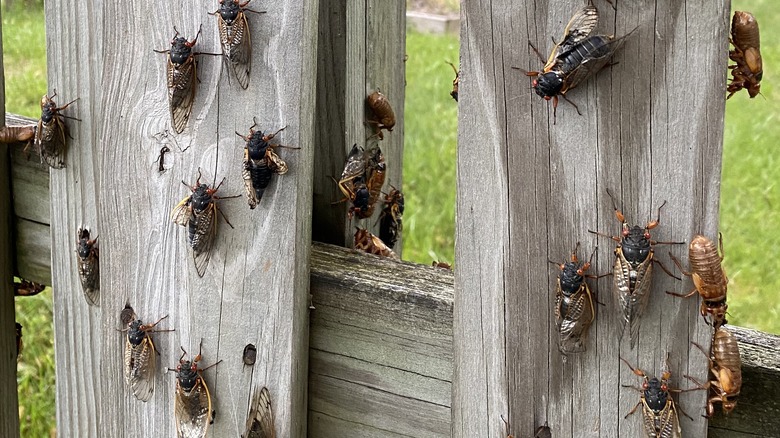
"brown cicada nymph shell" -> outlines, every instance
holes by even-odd
[[[368,119],[368,123],[375,126],[376,131],[375,135],[381,140],[383,139],[383,129],[391,133],[396,123],[395,115],[391,105],[387,97],[378,90],[368,96],[367,99],[368,106],[372,113],[372,117]]]
[[[398,256],[389,248],[384,243],[380,238],[372,234],[365,229],[357,228],[354,238],[354,248],[367,253],[389,258],[398,259]]]
[[[749,96],[753,98],[760,93],[760,84],[763,74],[763,65],[760,50],[760,36],[758,24],[754,16],[750,12],[735,11],[732,21],[730,41],[734,48],[729,53],[729,58],[737,64],[729,66],[732,78],[727,88],[729,98],[743,88],[747,89]]]

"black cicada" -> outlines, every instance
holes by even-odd
[[[242,356],[242,359],[245,365],[250,366],[254,365],[256,361],[257,355],[257,349],[255,345],[250,343],[245,346]]]
[[[45,289],[45,285],[30,281],[22,279],[20,279],[20,282],[14,282],[14,296],[33,296],[38,294]]]
[[[452,90],[450,94],[453,99],[457,102],[458,101],[459,79],[460,71],[456,68],[454,64],[453,64],[449,62],[448,63],[452,68],[455,73],[455,79],[454,79],[452,84],[453,86]]]
[[[640,319],[649,301],[652,279],[653,263],[658,263],[667,274],[676,278],[659,261],[654,259],[653,246],[657,244],[681,244],[685,242],[660,242],[651,240],[650,230],[659,225],[661,208],[665,205],[666,201],[658,208],[658,216],[656,220],[648,222],[644,228],[637,225],[630,227],[626,221],[623,214],[616,206],[611,194],[607,191],[612,201],[616,217],[622,223],[622,237],[616,237],[592,231],[589,232],[610,238],[619,243],[615,249],[614,280],[613,285],[620,307],[623,311],[621,337],[628,325],[631,339],[630,344],[632,350],[638,338],[640,326]]]
[[[275,153],[274,148],[281,147],[296,149],[300,148],[269,143],[277,134],[287,127],[284,127],[272,134],[265,134],[261,131],[255,131],[254,127],[258,124],[254,120],[248,136],[244,136],[236,132],[246,143],[243,163],[242,176],[244,180],[247,198],[250,209],[254,209],[261,201],[264,191],[270,183],[273,174],[284,175],[288,170],[288,165]]]
[[[41,100],[41,117],[38,123],[34,139],[34,146],[41,158],[41,162],[44,162],[53,168],[63,168],[65,165],[63,158],[66,152],[66,137],[69,136],[67,127],[64,122],[63,118],[71,118],[59,113],[77,100],[76,99],[58,108],[53,98],[57,95],[56,91],[51,97],[44,95]]]
[[[188,243],[192,249],[193,258],[198,276],[202,278],[209,262],[214,240],[217,230],[217,212],[222,215],[228,225],[232,226],[217,205],[214,200],[234,198],[241,196],[217,197],[216,193],[224,182],[224,178],[217,187],[212,189],[209,185],[200,183],[200,171],[195,186],[189,186],[183,181],[184,185],[190,188],[192,194],[186,197],[172,210],[171,217],[174,223],[188,228]]]
[[[531,84],[538,95],[548,101],[552,99],[554,121],[559,94],[576,108],[579,115],[578,106],[566,98],[567,91],[574,88],[588,78],[602,69],[609,61],[615,52],[624,44],[625,40],[631,33],[617,39],[612,35],[591,35],[598,23],[598,11],[590,1],[585,7],[577,12],[571,19],[565,29],[563,38],[560,43],[556,44],[541,71],[530,71],[525,74],[535,78]],[[532,44],[531,47],[543,62],[545,60]]]
[[[99,277],[99,249],[96,245],[98,238],[90,239],[90,233],[88,229],[84,228],[79,228],[77,232],[77,239],[78,271],[81,282],[84,295],[88,304],[95,306],[99,305],[100,280]]]
[[[144,325],[141,320],[137,318],[132,308],[128,303],[120,316],[122,320],[128,319],[127,328],[121,331],[127,331],[124,358],[124,373],[126,385],[130,387],[135,397],[140,400],[146,402],[150,399],[155,387],[156,357],[159,353],[149,335],[155,332],[172,331],[174,330],[155,330],[154,328],[159,322],[168,317],[167,315],[150,325]]]
[[[184,356],[188,353],[181,347],[183,353],[175,370],[169,368],[169,371],[176,371],[177,377],[175,395],[175,422],[178,437],[183,438],[205,437],[209,426],[213,421],[214,415],[210,393],[201,373],[222,362],[221,360],[203,369],[199,369],[197,364],[202,358],[202,341],[199,353],[192,361],[184,360]]]
[[[584,274],[590,268],[595,249],[587,263],[579,264],[576,254],[579,244],[578,242],[572,254],[570,261],[560,264],[550,261],[561,269],[557,281],[555,307],[556,325],[559,337],[558,347],[563,354],[584,352],[586,348],[585,344],[589,329],[595,317],[594,299],[584,277],[593,277]]]
[[[380,216],[379,238],[390,248],[394,247],[398,239],[403,227],[402,218],[404,211],[404,197],[401,191],[393,187],[390,192],[386,196],[384,202],[384,207]]]
[[[179,36],[178,30],[174,27],[175,34],[171,42],[171,50],[155,50],[155,52],[168,54],[166,73],[169,103],[172,126],[177,134],[183,132],[192,110],[197,82],[196,61],[195,56],[205,53],[192,52],[192,48],[196,43],[201,32],[200,28],[195,38],[191,41]]]
[[[625,359],[621,358],[629,367],[633,373],[645,379],[641,389],[632,386],[628,386],[641,392],[640,400],[635,406],[624,418],[634,414],[638,407],[642,406],[643,423],[645,436],[661,438],[681,438],[681,430],[677,413],[679,408],[675,403],[670,393],[672,391],[680,392],[680,390],[673,390],[668,387],[668,381],[672,374],[668,371],[664,371],[660,380],[655,377],[651,379],[640,369],[635,369]]]
[[[354,238],[354,248],[367,253],[389,258],[398,259],[398,256],[389,248],[385,244],[380,238],[372,234],[367,229],[357,228]]]
[[[251,64],[251,39],[248,22],[245,12],[263,13],[266,11],[252,11],[246,7],[251,0],[240,2],[236,0],[219,0],[220,5],[217,11],[209,14],[217,16],[220,40],[224,55],[231,69],[234,73],[240,85],[244,90],[248,87]]]
[[[346,197],[339,202],[348,200],[352,202],[353,206],[349,208],[348,215],[350,219],[354,213],[358,218],[363,219],[370,217],[373,213],[377,201],[384,183],[386,167],[383,154],[378,146],[366,152],[362,147],[354,145],[348,157],[340,180],[336,181],[340,190]]]
[[[18,362],[21,356],[22,350],[23,350],[22,331],[22,325],[17,322],[15,322],[16,339],[16,343],[17,349],[16,348],[17,362]]]
[[[252,402],[250,411],[247,419],[246,430],[241,438],[275,438],[275,431],[274,418],[269,390],[264,386],[259,392],[255,392]]]

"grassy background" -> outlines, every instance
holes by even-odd
[[[780,46],[780,35],[767,31],[772,23],[780,23],[780,11],[771,0],[733,0],[734,10],[751,10],[757,16],[762,28],[762,50],[765,68],[762,91],[766,98],[749,99],[744,91],[739,93],[727,103],[721,196],[721,222],[726,254],[725,265],[730,277],[730,323],[780,334],[778,295],[780,288],[780,264],[777,257],[780,250],[780,155],[775,152],[780,134],[772,128],[780,114],[780,105],[773,99]],[[405,133],[404,188],[407,208],[404,220],[404,258],[425,264],[434,260],[454,261],[454,224],[457,105],[448,95],[454,75],[446,60],[458,64],[458,40],[456,36],[436,36],[408,33],[407,38],[407,75]],[[16,299],[17,320],[24,326],[25,348],[18,371],[21,429],[23,437],[46,437],[54,433],[54,369],[51,288],[38,296]],[[29,6],[17,0],[14,9],[3,9],[3,38],[7,112],[39,117],[38,99],[46,92],[45,45],[42,7],[38,1]]]

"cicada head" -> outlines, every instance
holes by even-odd
[[[194,361],[184,360],[180,360],[180,363],[177,367],[177,377],[180,387],[187,392],[191,391],[195,386],[199,378],[198,372],[197,361],[197,356]]]
[[[634,226],[629,228],[627,224],[624,224],[623,229],[622,250],[623,254],[627,261],[636,264],[645,262],[648,258],[652,250],[649,231],[638,226]]]
[[[96,240],[90,240],[90,233],[88,229],[84,228],[80,228],[77,233],[77,249],[79,257],[83,260],[85,260],[90,257]]]
[[[559,275],[560,286],[563,293],[568,296],[575,293],[580,290],[583,282],[583,271],[576,261],[571,261],[561,264],[561,272]]]
[[[261,131],[256,131],[250,130],[250,135],[248,140],[246,146],[249,156],[253,160],[261,160],[265,155],[269,144],[266,140],[265,134]]]
[[[191,199],[191,204],[194,211],[200,212],[206,209],[213,201],[213,195],[216,191],[212,189],[206,184],[198,184],[192,194]]]
[[[654,377],[654,378],[648,380],[645,376],[645,381],[643,384],[643,395],[648,406],[655,412],[659,412],[665,408],[669,396],[667,384],[665,380],[660,380]]]
[[[170,59],[171,62],[178,65],[184,64],[192,56],[192,47],[194,46],[195,40],[189,42],[185,37],[176,36],[171,40]]]
[[[128,341],[134,346],[140,345],[141,343],[147,335],[146,332],[146,327],[144,327],[141,320],[136,320],[131,322],[128,326]]]
[[[722,407],[723,411],[726,415],[730,414],[734,409],[737,403],[736,399],[723,397],[722,403]]]
[[[540,74],[532,83],[535,93],[546,100],[549,100],[560,93],[564,84],[564,79],[562,73],[555,71]]]
[[[228,25],[232,25],[238,16],[241,10],[238,0],[219,0],[220,5],[218,11],[223,21]]]
[[[41,100],[41,120],[45,123],[49,123],[56,115],[56,104],[53,99],[48,96],[49,95],[44,95]]]

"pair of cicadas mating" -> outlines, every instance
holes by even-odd
[[[613,35],[593,35],[594,30],[598,23],[598,12],[595,6],[590,2],[575,14],[568,23],[564,31],[563,39],[555,45],[541,71],[527,71],[526,75],[534,78],[532,85],[535,92],[546,100],[553,100],[553,109],[554,123],[559,95],[573,105],[579,114],[579,108],[566,97],[566,93],[605,67],[616,51],[624,44],[625,40],[633,31],[628,34],[616,39]],[[544,58],[529,41],[530,46],[544,63]]]
[[[375,205],[381,193],[381,189],[384,183],[386,167],[384,157],[379,146],[367,151],[355,144],[348,156],[340,179],[336,182],[340,191],[344,194],[345,198],[337,202],[351,201],[352,205],[348,211],[348,215],[351,220],[353,214],[362,219],[371,217],[374,211]]]
[[[402,192],[396,188],[392,187],[391,191],[385,196],[384,206],[379,219],[380,223],[379,234],[380,239],[386,244],[388,248],[393,248],[398,240],[403,227],[402,219],[404,211],[404,197]]]
[[[735,47],[729,53],[729,58],[737,64],[729,66],[732,78],[727,88],[729,98],[744,87],[752,98],[760,93],[760,84],[763,74],[763,67],[760,49],[760,37],[758,24],[754,16],[750,12],[736,11],[732,19],[730,43]]]
[[[223,55],[230,69],[234,74],[242,88],[247,89],[251,67],[251,40],[246,12],[264,13],[264,11],[254,11],[246,7],[251,0],[243,2],[236,0],[220,0],[218,10],[210,14],[217,16],[220,39],[223,54],[215,54],[192,51],[202,30],[199,30],[195,38],[190,41],[180,35],[174,26],[175,33],[169,50],[154,50],[159,53],[166,53],[168,57],[166,71],[169,105],[172,125],[177,134],[183,132],[191,113],[198,81],[197,74],[197,63],[195,55]]]
[[[300,148],[270,143],[273,138],[287,127],[282,128],[271,134],[265,134],[261,131],[254,131],[257,123],[253,118],[253,124],[249,130],[249,135],[245,136],[235,133],[246,142],[242,170],[242,177],[244,181],[247,198],[250,209],[254,209],[259,203],[274,174],[282,175],[288,172],[288,165],[276,154],[275,149],[280,147],[294,149]]]

